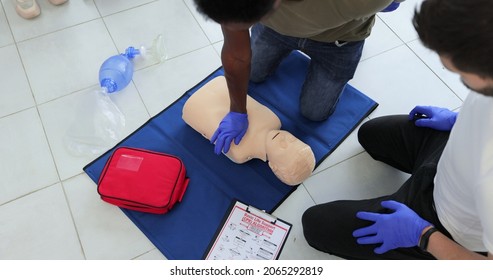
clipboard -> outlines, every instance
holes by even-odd
[[[233,200],[205,253],[204,252],[203,260],[277,260],[280,254],[290,232],[292,225],[289,223],[254,207],[237,200]]]

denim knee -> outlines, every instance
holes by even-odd
[[[300,98],[300,103],[299,107],[301,115],[311,121],[323,121],[328,119],[334,112],[338,103],[342,91],[338,89],[340,93],[336,94],[328,92],[321,90],[308,90],[308,92],[305,88]]]
[[[253,64],[252,66],[252,70],[250,74],[250,81],[254,82],[255,83],[259,83],[265,81],[268,75],[267,73],[260,74],[259,71],[255,71]]]
[[[303,117],[304,117],[311,121],[322,121],[326,120],[332,115],[335,110],[335,104],[331,107],[330,107],[323,109],[315,109],[311,106],[306,106],[300,105],[300,111]]]
[[[275,70],[284,58],[287,57],[296,46],[297,39],[287,36],[282,35],[267,27],[257,22],[252,28],[251,46],[252,52],[250,78],[250,80],[257,83],[262,82],[268,78]]]

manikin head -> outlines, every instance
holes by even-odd
[[[266,145],[266,150],[268,163],[274,174],[284,183],[288,185],[297,185],[301,183],[311,175],[315,165],[315,157],[310,147],[306,144],[288,132],[283,130],[272,130],[267,134]]]

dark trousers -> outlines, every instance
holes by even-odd
[[[306,240],[313,248],[347,259],[435,259],[432,255],[422,251],[418,247],[394,249],[383,254],[375,254],[373,250],[380,245],[358,245],[351,232],[359,228],[369,226],[372,222],[356,218],[356,212],[361,211],[384,213],[390,212],[379,204],[384,200],[395,200],[405,204],[416,212],[419,216],[433,224],[443,233],[450,237],[450,235],[440,223],[435,210],[433,196],[433,182],[436,171],[436,166],[448,139],[449,133],[426,128],[416,127],[413,122],[409,121],[407,115],[399,115],[397,116],[388,116],[374,119],[363,124],[358,133],[359,142],[373,158],[388,164],[404,172],[411,174],[410,178],[404,183],[396,193],[389,195],[372,199],[353,201],[346,200],[331,202],[314,206],[306,210],[302,218],[303,229]]]
[[[283,35],[259,23],[253,26],[251,44],[252,49],[251,70],[250,80],[254,82],[261,82],[274,72],[283,59],[289,55],[293,50],[301,50],[311,58],[305,80],[300,94],[300,111],[303,116],[312,121],[324,121],[334,112],[340,96],[346,84],[353,76],[361,57],[364,41],[347,42],[341,44],[322,42]]]

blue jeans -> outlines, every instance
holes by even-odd
[[[308,119],[314,121],[326,120],[334,111],[340,95],[348,81],[353,78],[354,73],[361,57],[364,41],[349,42],[340,44],[320,42],[304,38],[299,38],[282,35],[261,24],[257,23],[252,27],[251,44],[252,50],[251,73],[250,79],[254,82],[262,82],[274,71],[284,58],[294,50],[300,50],[311,58],[310,64],[300,97],[300,110],[302,115]]]

